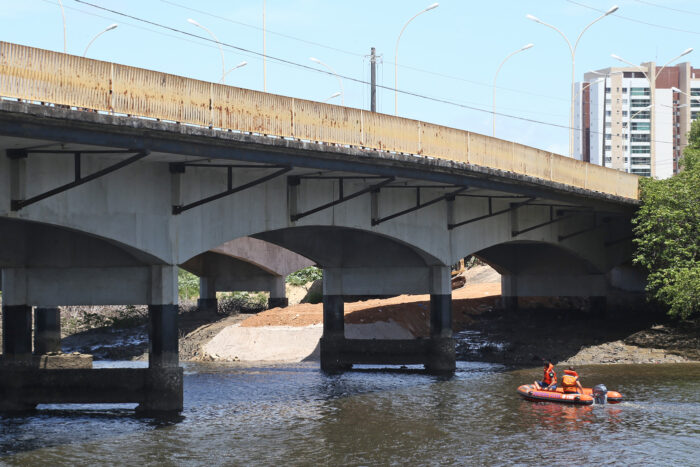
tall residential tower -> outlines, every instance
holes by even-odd
[[[574,154],[577,159],[636,174],[658,178],[668,178],[678,171],[678,159],[687,143],[687,135],[692,121],[700,115],[700,69],[693,68],[688,62],[675,66],[658,69],[653,61],[637,67],[613,67],[585,73],[583,82],[576,84]]]

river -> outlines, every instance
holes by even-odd
[[[22,416],[0,419],[0,464],[5,465],[345,465],[524,465],[543,464],[698,465],[700,457],[700,364],[585,366],[577,368],[586,387],[601,382],[625,395],[622,404],[579,407],[523,401],[514,393],[517,386],[540,377],[541,369],[513,370],[491,364],[458,362],[458,372],[449,380],[417,373],[361,371],[329,376],[320,372],[317,363],[253,367],[236,364],[185,364],[185,409],[180,417],[164,420],[135,417],[131,406],[40,406],[38,411]]]

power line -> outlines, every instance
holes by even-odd
[[[663,9],[679,12],[681,13],[695,15],[700,16],[700,12],[697,12],[686,10],[675,8],[643,0],[633,0],[639,3]]]
[[[428,96],[415,92],[398,89],[388,86],[377,84],[377,88],[396,92],[421,99],[496,116],[504,117],[535,124],[543,125],[568,130],[581,131],[581,128],[571,127],[567,125],[559,124],[498,112],[441,98]],[[207,42],[216,44],[258,57],[263,57],[262,53],[209,38],[192,33],[159,23],[93,4],[84,0],[75,0],[76,2],[123,17],[144,23]],[[332,76],[337,76],[328,71],[274,56],[266,55],[267,58],[276,62],[305,70]],[[346,80],[369,86],[370,83],[362,79],[341,75],[337,75]],[[655,142],[673,144],[673,142],[660,141],[654,140]],[[601,132],[590,132],[594,134],[604,134]],[[47,0],[42,0],[48,3],[54,3]],[[566,0],[575,3],[571,0]]]
[[[187,10],[195,12],[245,27],[258,30],[262,32],[264,28],[239,21],[238,21],[218,15],[202,10],[186,6],[170,0],[160,0],[161,2],[175,6]],[[358,57],[362,57],[363,54],[345,50],[320,43],[281,33],[265,28],[267,33],[315,46]]]
[[[257,26],[235,20],[203,10],[189,7],[170,0],[160,0],[161,2],[175,6],[190,11],[196,12],[214,18],[260,31],[263,31],[262,27]],[[426,74],[468,83],[484,87],[493,88],[492,84],[480,82],[456,76],[446,74],[411,66],[398,64],[399,68],[420,72]],[[315,46],[358,57],[364,57],[364,54],[357,53],[290,35],[281,33],[266,29],[266,32],[272,34],[288,39]],[[568,99],[516,89],[496,86],[497,89],[551,99],[553,100],[568,101]],[[390,65],[395,64],[388,60],[386,63]]]
[[[687,33],[696,35],[700,35],[700,32],[656,24],[620,15],[614,12],[611,16],[631,22],[632,22],[661,29],[671,30],[673,31]],[[595,11],[604,13],[607,11],[605,10],[593,7],[589,5],[584,4],[574,0],[564,0],[569,3],[585,8]]]
[[[489,114],[540,124],[561,128],[570,129],[569,125],[562,125],[503,113],[495,112],[481,108],[472,105],[462,104],[442,98],[432,97],[415,92],[398,89],[388,86],[378,84],[377,87],[385,90],[398,92],[405,95],[467,109]],[[90,6],[120,16],[195,38],[212,43],[220,44],[225,47],[257,56],[262,57],[262,53],[224,42],[218,41],[213,39],[149,20],[141,18],[94,4],[83,0],[75,0],[76,2]],[[331,76],[339,76],[343,79],[365,85],[369,85],[368,81],[345,75],[334,74],[328,71],[282,58],[269,55],[264,55],[270,60],[300,68],[312,72],[325,74]]]
[[[177,40],[186,42],[211,49],[218,50],[218,46],[216,41],[195,34],[185,33],[191,36],[210,42],[205,44],[195,40],[177,35],[158,31],[154,29],[134,24],[128,21],[120,20],[120,24],[128,26]],[[66,5],[65,8],[87,15],[113,21],[115,18],[84,10]],[[262,54],[252,51],[250,53],[238,51],[240,55],[248,57],[252,59],[261,60]],[[292,68],[299,66],[295,61],[288,63],[281,63],[280,65]],[[478,104],[466,101],[452,101],[459,104],[478,106]],[[355,81],[362,84],[368,84],[368,81],[363,81],[352,78],[341,76],[347,79]],[[53,0],[39,0],[45,3],[53,5],[59,5]],[[534,112],[530,110],[526,110],[527,113],[535,115],[538,114],[545,114],[545,112]],[[502,107],[503,109],[518,110],[525,110],[513,107]],[[327,74],[331,74],[322,70],[312,68],[313,71],[321,72]],[[377,87],[389,90],[394,89],[386,86],[379,86]],[[554,114],[546,113],[546,115],[555,116]],[[501,114],[500,115],[506,116],[509,114]],[[381,100],[381,92],[379,96]],[[141,20],[135,17],[136,20]],[[221,45],[228,45],[223,43]]]

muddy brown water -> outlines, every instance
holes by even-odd
[[[697,465],[700,451],[700,364],[579,366],[584,385],[604,384],[623,393],[625,400],[622,404],[581,407],[523,401],[514,393],[517,386],[540,377],[541,369],[515,370],[486,363],[460,362],[454,378],[444,379],[418,373],[361,371],[332,376],[322,374],[317,363],[251,367],[237,364],[186,364],[185,369],[185,411],[175,419],[137,418],[129,406],[40,406],[37,411],[20,416],[0,418],[0,465],[443,465],[561,465]],[[136,365],[124,362],[101,365]]]

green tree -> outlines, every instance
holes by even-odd
[[[644,178],[640,180],[641,199],[642,203],[633,221],[634,227],[636,250],[634,261],[648,272],[647,294],[650,299],[655,300],[669,307],[669,315],[686,318],[700,311],[700,119],[692,123],[688,144],[679,163],[683,171],[671,178],[663,180]]]

